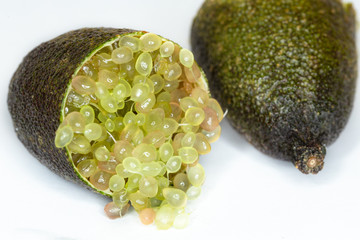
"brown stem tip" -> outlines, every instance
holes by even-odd
[[[316,174],[321,170],[322,170],[324,163],[324,159],[326,152],[326,151],[325,147],[321,145],[318,145],[314,147],[300,147],[296,148],[296,158],[294,162],[296,168],[300,170],[302,173],[307,174],[311,173],[312,174]]]

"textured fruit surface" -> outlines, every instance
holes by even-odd
[[[217,106],[215,99],[210,98],[205,77],[195,62],[192,53],[176,44],[153,33],[139,32],[125,32],[102,42],[78,64],[70,78],[63,82],[66,87],[58,97],[59,113],[49,122],[35,122],[43,116],[37,116],[34,124],[56,124],[53,139],[45,138],[47,144],[67,151],[56,161],[74,168],[68,173],[59,173],[57,169],[51,169],[64,177],[71,177],[74,182],[79,179],[94,190],[112,198],[112,202],[105,206],[104,211],[111,218],[119,218],[127,211],[130,203],[138,213],[141,220],[145,225],[155,221],[159,228],[171,227],[175,217],[179,216],[176,227],[184,227],[187,223],[184,213],[187,201],[187,190],[194,181],[199,189],[205,178],[205,171],[187,174],[194,164],[203,169],[198,161],[200,155],[209,153],[211,137],[201,131],[211,131],[220,128],[219,121],[212,122],[212,118],[218,119],[217,112],[223,117],[222,110],[213,111],[211,119],[207,109]],[[60,164],[54,160],[44,163],[51,168],[53,164]],[[174,141],[187,143],[183,146],[174,145]],[[213,123],[214,129],[209,128],[205,121]],[[195,199],[200,194],[191,194],[191,200]],[[13,116],[16,123],[23,127],[21,122]],[[92,29],[97,35],[101,29]],[[14,96],[9,94],[9,104]],[[158,211],[160,206],[167,211]],[[179,108],[181,100],[184,109]],[[184,102],[184,97],[191,100]],[[185,137],[184,127],[188,133]],[[71,176],[75,172],[77,176]]]
[[[71,80],[75,72],[83,63],[87,57],[106,42],[116,38],[117,36],[125,33],[134,32],[133,30],[123,29],[97,28],[85,28],[66,33],[51,40],[43,43],[29,53],[24,59],[13,76],[9,87],[8,102],[8,107],[13,120],[14,127],[18,137],[28,150],[43,164],[55,173],[60,175],[66,179],[70,180],[89,188],[78,176],[69,162],[66,150],[57,148],[54,144],[55,133],[61,121],[62,104],[67,94],[67,90]],[[80,95],[70,96],[75,104],[81,99],[85,99]]]
[[[203,68],[209,80],[209,86],[214,97],[219,100],[223,108],[228,110],[228,118],[233,127],[245,135],[248,141],[262,151],[275,157],[292,161],[298,169],[304,173],[316,173],[322,169],[327,145],[331,144],[338,136],[346,124],[353,104],[356,76],[355,14],[351,4],[342,5],[341,1],[329,0],[297,0],[293,1],[277,0],[256,0],[252,1],[240,0],[207,0],[200,9],[193,23],[191,40],[195,58]]]

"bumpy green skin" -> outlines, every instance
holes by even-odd
[[[232,126],[245,135],[248,141],[262,151],[275,157],[291,161],[304,173],[316,173],[322,169],[326,146],[332,143],[338,136],[346,124],[352,108],[354,96],[357,70],[355,39],[355,14],[351,4],[343,5],[339,0],[207,0],[200,9],[193,23],[191,40],[195,58],[207,75],[211,92],[220,102],[222,107],[229,110],[228,117]]]
[[[77,68],[83,64],[86,58],[102,45],[107,42],[124,34],[138,31],[127,29],[95,28],[85,28],[72,31],[59,36],[38,46],[27,55],[14,74],[9,87],[8,100],[8,107],[12,117],[15,130],[19,139],[25,146],[38,160],[52,171],[66,179],[77,183],[91,190],[91,187],[83,182],[76,173],[68,159],[67,152],[63,149],[57,149],[54,143],[55,133],[60,123],[62,108],[62,104],[66,95],[69,84]]]

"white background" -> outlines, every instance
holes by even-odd
[[[201,161],[206,171],[207,177],[201,197],[190,204],[190,225],[184,230],[171,229],[166,231],[158,231],[154,225],[145,226],[140,223],[136,212],[132,210],[122,219],[110,220],[102,213],[107,200],[62,179],[51,172],[30,155],[16,137],[6,103],[9,81],[17,67],[27,53],[42,42],[49,40],[67,31],[83,27],[124,27],[150,31],[164,36],[177,42],[185,48],[190,48],[190,30],[192,20],[203,0],[166,0],[68,1],[38,1],[1,0],[0,15],[1,36],[0,75],[1,107],[0,142],[0,187],[2,194],[0,198],[0,239],[172,239],[209,239],[218,238],[251,240],[252,239],[360,239],[360,128],[359,124],[360,112],[360,92],[358,87],[354,110],[347,126],[337,141],[328,148],[324,170],[317,175],[302,175],[291,163],[273,159],[257,151],[232,129],[226,121],[222,122],[223,132],[221,138],[212,147],[211,153],[203,157]],[[360,12],[360,1],[353,0],[356,9]]]

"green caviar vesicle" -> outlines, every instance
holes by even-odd
[[[174,50],[174,45],[171,41],[167,41],[163,43],[160,48],[160,53],[162,57],[169,57],[173,54]]]
[[[127,46],[123,46],[118,48],[113,51],[111,57],[112,57],[112,61],[118,64],[122,64],[130,62],[133,58],[133,53],[132,49]]]
[[[128,47],[134,52],[136,52],[140,50],[140,42],[139,38],[134,37],[130,36],[124,36],[119,40],[119,44],[120,46],[124,46]]]
[[[146,76],[150,75],[151,72],[153,67],[152,58],[150,54],[146,52],[145,52],[141,54],[140,55],[137,59],[135,64],[135,68],[138,73],[144,76]]]
[[[141,50],[147,52],[151,52],[159,49],[162,43],[162,42],[161,38],[157,35],[152,33],[147,33],[140,37],[141,45]]]
[[[59,148],[65,147],[66,146],[71,143],[72,139],[73,139],[74,133],[71,127],[70,126],[66,126],[64,127],[59,129],[56,133],[55,142],[55,146]]]

